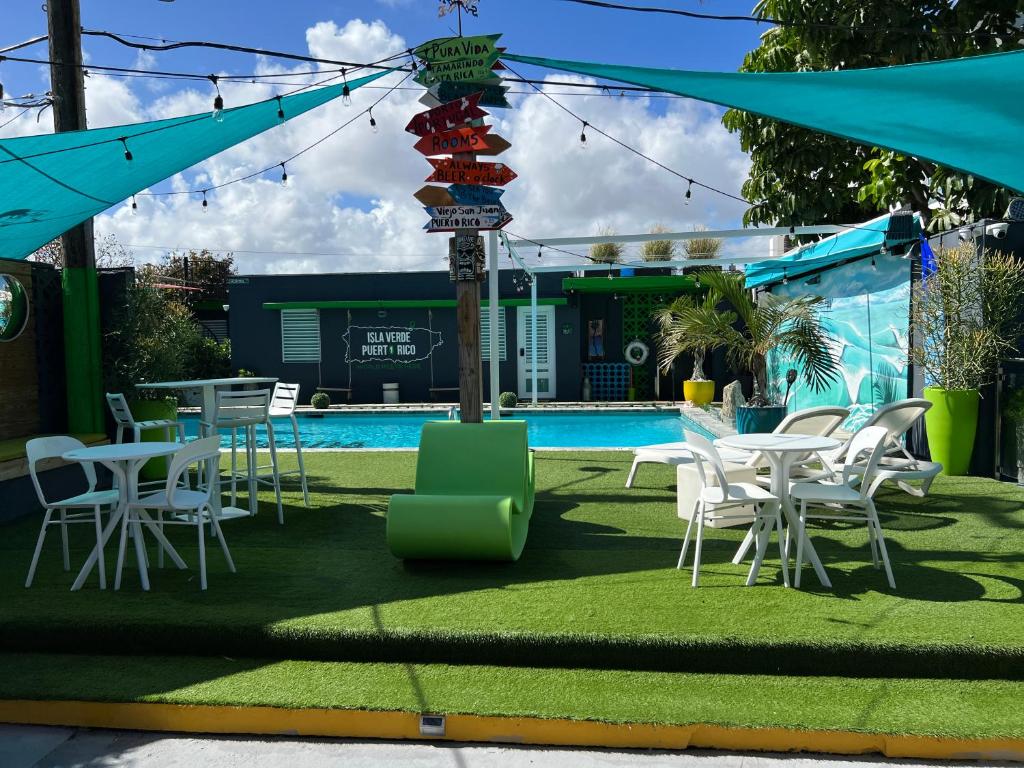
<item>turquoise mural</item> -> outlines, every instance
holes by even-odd
[[[772,288],[772,293],[780,296],[817,295],[827,299],[822,312],[823,325],[833,338],[833,351],[841,363],[840,377],[827,389],[816,393],[798,378],[790,390],[789,411],[820,405],[840,405],[850,409],[851,415],[844,425],[845,429],[857,429],[880,405],[907,397],[908,360],[907,356],[910,285],[910,261],[894,256],[877,256],[873,259],[863,259],[808,277],[796,278]],[[770,383],[783,396],[786,390],[785,373],[792,363],[777,356],[770,360]]]

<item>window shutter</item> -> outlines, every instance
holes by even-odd
[[[317,309],[282,309],[281,315],[282,362],[321,362],[321,342],[319,316]]]
[[[490,359],[490,307],[481,307],[481,339],[482,361],[487,363]],[[498,317],[499,329],[499,360],[503,362],[507,360],[506,345],[506,334],[505,307],[499,307]]]

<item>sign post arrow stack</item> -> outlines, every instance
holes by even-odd
[[[516,178],[516,173],[501,162],[479,162],[478,157],[500,155],[512,145],[481,122],[488,115],[481,107],[509,108],[505,87],[501,85],[498,41],[500,34],[441,38],[420,44],[412,53],[424,63],[414,78],[433,96],[426,103],[439,105],[413,116],[405,130],[419,137],[414,148],[425,156],[434,169],[424,186],[414,194],[431,218],[423,228],[428,232],[454,232],[449,242],[449,275],[456,284],[461,417],[463,422],[476,423],[482,422],[482,391],[480,343],[480,283],[484,275],[484,246],[480,232],[501,229],[513,219],[500,201],[503,190],[498,189]],[[447,188],[433,185],[428,182],[447,184]]]

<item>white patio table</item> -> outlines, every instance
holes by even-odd
[[[771,474],[771,492],[780,499],[791,532],[798,530],[798,515],[789,494],[789,475],[794,462],[805,454],[833,450],[841,446],[841,441],[829,437],[795,434],[752,433],[718,438],[714,444],[730,448],[763,454],[769,463]],[[823,586],[831,587],[830,581],[808,536],[805,533],[804,544],[805,552]],[[750,530],[732,561],[737,564],[742,561],[753,542],[755,533]],[[787,541],[791,538],[787,532]]]
[[[157,382],[145,382],[136,384],[136,388],[178,390],[202,390],[201,420],[212,424],[216,407],[216,392],[218,388],[246,385],[267,385],[276,384],[279,379],[275,377],[229,377],[213,379]],[[218,479],[218,488],[211,496],[211,505],[215,514],[221,518],[248,516],[255,510],[256,488],[255,476],[250,472],[248,487],[250,510],[244,510],[233,507],[222,507],[221,497]]]
[[[114,476],[119,493],[118,504],[102,533],[101,541],[94,548],[72,586],[72,591],[80,590],[97,561],[100,547],[105,546],[127,512],[131,494],[137,494],[138,484],[138,473],[142,465],[151,458],[169,456],[180,450],[183,444],[175,442],[141,442],[91,446],[73,450],[63,454],[62,458],[67,461],[101,463],[109,469]],[[160,529],[144,510],[139,512],[146,526],[154,535],[178,568],[183,569],[187,567]],[[143,590],[149,590],[149,583],[141,524],[134,523],[133,534]]]

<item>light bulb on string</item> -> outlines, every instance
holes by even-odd
[[[877,268],[877,265],[876,261],[875,256],[876,255],[872,254],[871,259],[871,267],[873,268]]]
[[[352,102],[351,95],[351,90],[347,80],[346,70],[342,68],[342,75],[344,82],[342,93],[342,103],[346,106],[351,106]]]
[[[124,154],[125,160],[129,162],[133,160],[133,155],[128,147],[126,137],[120,137],[119,140],[122,144],[124,149]]]
[[[580,137],[580,145],[581,149],[585,149],[586,147],[587,138],[585,132],[585,130],[588,125],[587,121],[582,121],[582,127]]]
[[[369,123],[373,133],[378,133],[379,131],[376,121],[372,113],[372,109],[368,109],[369,119]]]
[[[284,161],[279,165],[282,169],[281,182],[282,186],[288,186],[288,176]]]
[[[783,270],[783,275],[782,284],[784,285],[788,285],[789,281],[787,273],[785,267]]]
[[[202,200],[202,210],[203,214],[208,213],[208,206],[207,193],[205,189],[202,192],[203,197]]]
[[[136,200],[135,195],[132,195],[131,200],[132,200],[131,205],[131,211],[133,215],[136,215],[138,211],[138,206]]]
[[[216,88],[216,95],[214,99],[212,117],[216,122],[223,122],[224,100],[219,90],[218,77],[215,75],[209,75],[209,78]]]
[[[280,95],[275,97],[278,105],[277,111],[277,115],[278,119],[281,123],[285,123],[285,113],[283,109],[282,98]]]
[[[414,55],[412,49],[408,49],[407,52],[410,58],[411,68],[413,72],[418,72],[418,66]]]
[[[688,185],[685,194],[685,199],[687,206],[692,196],[692,188],[693,180],[688,178]]]
[[[3,84],[4,83],[0,82],[0,113],[4,112],[5,107],[4,100],[4,89]]]
[[[885,255],[888,253],[888,249],[885,243],[883,242],[880,246],[879,251],[881,255]]]
[[[538,248],[537,258],[538,260],[542,259],[542,251],[543,245]]]

